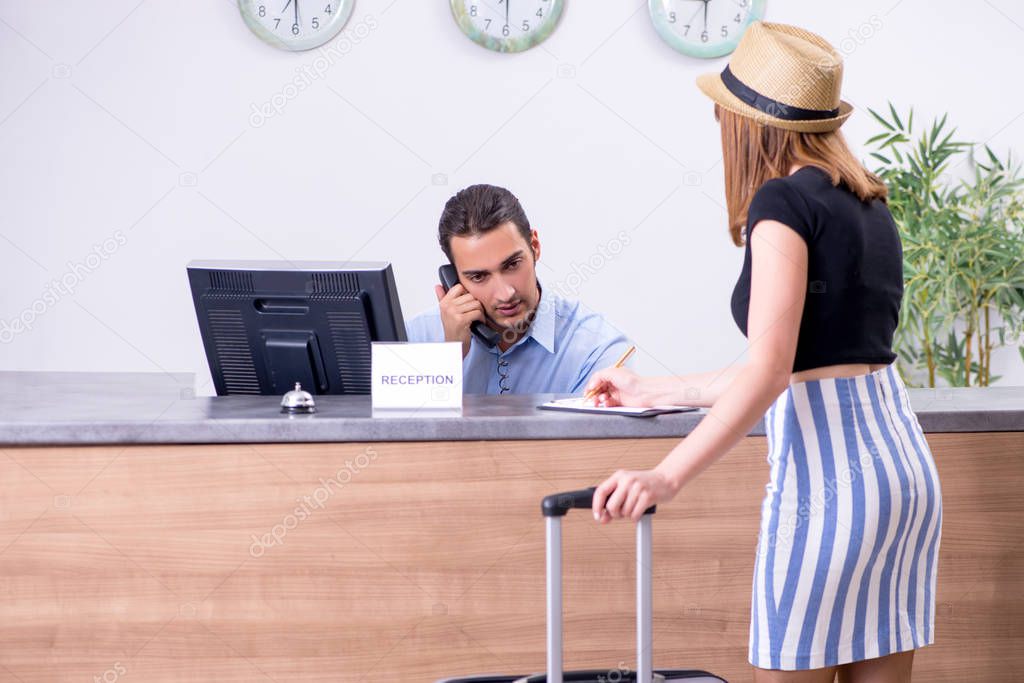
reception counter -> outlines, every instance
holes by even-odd
[[[551,396],[467,397],[461,418],[372,418],[367,397],[319,397],[316,415],[282,416],[276,397],[195,397],[188,375],[0,373],[0,681],[346,681],[369,680],[428,681],[457,673],[538,671],[544,668],[544,529],[538,502],[548,493],[592,485],[614,470],[651,467],[701,420],[700,412],[648,419],[549,412],[534,408]],[[915,657],[915,681],[1010,681],[1024,666],[1024,388],[911,390],[912,403],[932,447],[944,490],[944,514],[936,608],[936,642]],[[654,521],[654,665],[705,668],[736,682],[751,679],[746,659],[750,588],[760,505],[768,475],[761,426],[658,513]],[[566,667],[621,667],[633,664],[633,528],[623,522],[600,528],[584,513],[565,522]]]

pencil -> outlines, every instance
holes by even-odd
[[[613,368],[620,368],[636,350],[636,345],[631,345],[620,357],[614,365]],[[597,393],[596,390],[590,390],[584,394],[584,400],[590,399]]]

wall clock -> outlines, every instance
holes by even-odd
[[[730,54],[735,48],[740,38],[750,23],[763,17],[765,0],[648,0],[649,12],[655,28],[662,39],[679,52],[690,56],[702,58],[715,58]]]
[[[450,0],[451,9],[455,20],[464,34],[479,45],[498,52],[521,52],[537,45],[547,39],[556,27],[564,7],[564,0]]]
[[[355,0],[238,0],[239,9],[245,22],[254,33],[270,45],[285,50],[299,51],[312,49],[324,44],[337,35],[351,15]]]

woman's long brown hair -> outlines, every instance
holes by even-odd
[[[884,183],[856,159],[839,130],[823,133],[802,133],[764,125],[752,118],[743,116],[725,109],[715,104],[715,116],[721,127],[726,198],[730,235],[737,246],[744,245],[745,229],[750,202],[757,190],[770,179],[787,176],[792,165],[814,165],[828,172],[833,186],[843,183],[864,202],[876,199],[887,200],[887,189]]]

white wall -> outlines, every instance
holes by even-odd
[[[731,320],[727,302],[743,256],[726,237],[718,134],[709,105],[693,84],[696,74],[722,68],[725,60],[699,61],[676,54],[657,38],[641,0],[570,0],[558,30],[543,46],[520,55],[495,55],[472,44],[456,29],[445,0],[359,0],[334,64],[300,93],[285,89],[304,69],[316,69],[319,52],[291,54],[269,48],[247,31],[232,0],[110,0],[79,4],[52,0],[0,0],[0,320],[9,321],[36,304],[33,328],[0,343],[0,369],[191,371],[208,378],[183,266],[192,257],[392,260],[407,316],[429,306],[440,254],[434,236],[440,208],[451,193],[475,181],[506,185],[518,194],[543,241],[542,281],[570,287],[638,341],[642,372],[691,371],[728,363],[742,354],[745,342]],[[843,129],[856,149],[877,129],[865,108],[914,105],[920,122],[947,111],[963,136],[1024,154],[1024,93],[1018,88],[1024,7],[1013,1],[866,0],[858,2],[767,0],[767,19],[800,24],[822,34],[846,53],[845,97],[859,109]],[[1024,384],[1024,363],[1008,348],[993,363],[1004,384]],[[579,277],[579,267],[602,249],[617,249],[624,231],[630,243],[594,273]],[[290,94],[281,114],[259,121],[252,109]],[[74,293],[53,293],[52,280],[75,282]]]

